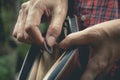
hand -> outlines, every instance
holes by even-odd
[[[22,4],[21,9],[19,13],[18,19],[13,32],[13,36],[19,40],[19,41],[29,43],[33,43],[41,45],[43,45],[44,39],[39,29],[39,26],[43,15],[44,15],[48,18],[50,18],[50,23],[46,36],[46,40],[49,46],[53,46],[55,43],[57,38],[61,32],[62,25],[65,19],[67,13],[68,1],[66,0],[55,0],[57,1],[51,0],[31,0],[27,2]]]
[[[88,28],[82,31],[81,31],[74,33],[73,33],[69,35],[59,44],[61,48],[66,49],[72,46],[89,45],[90,45],[91,48],[90,53],[91,55],[92,53],[92,55],[89,60],[85,71],[82,76],[80,80],[94,80],[96,77],[97,76],[102,72],[106,72],[110,70],[115,61],[118,61],[116,60],[120,59],[120,20],[118,19],[109,21],[99,24],[96,25]]]

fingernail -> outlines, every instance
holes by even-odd
[[[51,47],[56,43],[56,40],[54,36],[49,36],[47,40],[48,45]]]

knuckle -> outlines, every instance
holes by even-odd
[[[60,34],[61,30],[59,26],[53,26],[55,27],[50,27],[50,28],[49,32],[53,34],[54,35],[56,36],[54,37],[58,37]]]
[[[101,62],[100,60],[99,65],[100,70],[102,70],[106,68],[107,67],[107,63],[102,61]]]
[[[31,30],[33,25],[31,24],[27,24],[25,27],[25,31],[27,32]]]
[[[29,37],[25,37],[25,40],[28,41],[31,39]]]
[[[30,37],[28,36],[24,36],[24,38],[26,41],[30,40]]]
[[[19,12],[20,15],[22,13],[22,9],[20,9]]]
[[[46,6],[45,5],[38,2],[39,3],[35,3],[32,8],[34,12],[35,11],[39,11],[42,15],[46,9]]]
[[[22,34],[19,33],[17,36],[17,40],[19,41],[23,41],[24,38]]]
[[[92,59],[91,58],[88,62],[88,69],[94,70],[92,69],[98,69],[98,65],[97,62]]]
[[[58,7],[56,10],[56,14],[59,15],[63,15],[65,18],[67,11],[67,9],[62,7]]]
[[[30,8],[25,8],[25,13],[27,16],[28,13],[28,9]]]
[[[72,38],[71,34],[69,35],[65,38],[68,43],[71,43],[72,46],[72,43],[70,42],[72,42]]]
[[[67,36],[66,39],[69,41],[72,39],[71,34]]]
[[[107,63],[105,61],[99,60],[95,59],[97,60],[90,59],[88,62],[88,66],[90,70],[91,68],[95,70],[103,70],[107,67]]]
[[[59,27],[51,27],[51,29],[53,32],[58,34],[60,32],[58,28]]]
[[[88,32],[86,36],[88,36],[88,37],[93,39],[94,40],[98,40],[102,37],[99,35],[101,35],[99,31],[97,30],[92,29],[88,30]]]
[[[21,9],[23,9],[27,6],[27,2],[26,2],[21,5]]]
[[[36,2],[38,3],[34,3],[33,7],[34,9],[38,9],[42,7],[43,7],[43,3],[42,5],[40,1]]]

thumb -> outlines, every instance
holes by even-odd
[[[53,13],[51,21],[46,35],[46,40],[49,46],[51,47],[56,43],[56,39],[57,39],[61,32],[62,26],[64,21],[66,17],[67,11],[67,10],[65,7],[64,9],[60,7],[59,7],[55,9]]]
[[[82,31],[77,32],[69,34],[64,40],[60,42],[59,46],[61,47],[59,48],[66,49],[67,49],[73,46],[87,45],[92,44],[96,44],[100,43],[101,39],[100,41],[100,35],[98,31],[97,33],[95,29],[94,31],[92,28],[88,28]]]

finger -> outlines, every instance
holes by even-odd
[[[33,42],[32,38],[25,32],[24,33],[24,41],[23,42],[30,44],[34,43]]]
[[[24,16],[24,10],[23,8],[20,16],[20,20],[17,26],[17,40],[21,41],[21,43],[24,37],[23,33],[24,31],[23,32],[24,28],[24,22],[23,24],[22,20]]]
[[[30,8],[29,11],[27,18],[26,23],[25,29],[26,31],[29,35],[34,41],[36,43],[40,45],[43,43],[43,38],[40,31],[38,27],[41,21],[41,18],[44,12],[43,6],[42,8],[40,4],[38,3],[40,2],[37,2],[33,5],[34,6]]]
[[[15,26],[15,28],[13,32],[13,36],[16,37],[19,41],[23,41],[24,37],[23,33],[24,35],[24,28],[26,20],[27,13],[28,11],[27,6],[29,2],[30,1],[23,3],[21,6],[21,10],[20,10],[17,22]]]
[[[20,21],[21,21],[21,17],[22,11],[21,9],[19,12],[18,18],[13,31],[13,35],[16,39],[17,37],[17,33]]]
[[[53,46],[56,42],[56,40],[58,37],[60,35],[63,23],[66,17],[67,11],[67,6],[65,3],[62,7],[62,4],[61,6],[57,6],[54,10],[52,17],[52,19],[47,32],[46,39],[49,46]]]
[[[108,52],[109,49],[105,50],[107,49],[103,46],[102,47],[94,51],[95,56],[90,59],[87,66],[85,71],[82,76],[80,80],[95,80],[95,79],[100,73],[105,71],[109,64],[109,62],[111,55],[110,56],[111,51]]]
[[[16,29],[18,29],[17,34],[17,39],[22,42],[28,42],[26,41],[25,40],[25,34],[24,36],[25,31],[23,30],[25,30],[25,26],[26,20],[28,13],[28,9],[29,1],[27,2],[22,4],[21,8],[22,10],[21,16],[18,28]]]
[[[87,28],[89,29],[85,29],[85,30],[73,33],[72,33],[66,37],[63,41],[61,41],[60,45],[59,43],[60,48],[65,49],[66,49],[72,46],[78,46],[82,45],[95,44],[99,43],[99,45],[101,40],[100,33],[99,32],[91,28]]]

